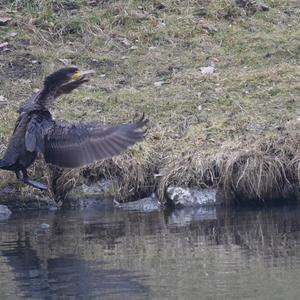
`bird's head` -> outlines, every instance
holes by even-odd
[[[59,70],[51,74],[45,78],[44,85],[48,87],[54,88],[58,88],[62,85],[72,80],[76,80],[82,76],[82,75],[77,67],[67,67]]]

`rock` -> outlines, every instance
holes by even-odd
[[[4,43],[0,43],[0,49],[5,48],[7,45],[8,47],[8,42],[2,42]]]
[[[84,195],[93,195],[102,194],[104,193],[111,187],[112,183],[111,181],[107,180],[102,180],[98,181],[89,185],[83,184],[82,186],[82,190]]]
[[[186,189],[179,187],[174,187],[170,186],[167,190],[167,194],[168,198],[175,207],[192,207],[203,206],[214,205],[218,204],[217,199],[216,201],[217,190],[215,189],[207,189],[199,190],[186,188]]]
[[[11,18],[6,16],[0,16],[0,26],[8,25],[7,24],[10,20],[11,22]]]
[[[143,212],[149,212],[156,211],[161,209],[161,204],[158,200],[156,196],[154,194],[149,197],[144,198],[136,201],[124,203],[119,203],[119,202],[115,200],[114,203],[115,207],[121,208],[127,210],[131,210]]]
[[[215,68],[213,66],[210,66],[206,67],[201,67],[200,69],[202,74],[205,75],[209,75],[214,73],[215,72]]]
[[[5,205],[0,205],[0,220],[4,220],[9,218],[12,213],[10,209]]]
[[[104,179],[100,179],[99,181],[93,182],[87,184],[83,183],[77,186],[68,193],[67,197],[71,199],[91,198],[91,197],[95,199],[100,197],[104,197],[108,194],[109,194],[110,190],[112,187],[113,182],[109,180]]]
[[[186,189],[184,189],[180,187],[168,187],[167,192],[168,197],[172,202],[175,206],[186,207],[193,206],[194,202],[194,200],[192,196],[190,191]]]

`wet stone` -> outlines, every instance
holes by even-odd
[[[212,205],[216,205],[217,203],[216,197],[217,195],[217,190],[215,189],[203,189],[201,190],[193,189],[178,187],[174,187],[170,186],[169,188],[168,186],[167,193],[168,199],[171,203],[173,205],[176,207],[192,207]]]
[[[12,213],[10,209],[5,205],[0,205],[0,220],[4,220],[9,218]]]
[[[115,207],[121,208],[127,210],[131,210],[143,212],[148,212],[157,211],[161,209],[161,203],[160,203],[155,195],[150,195],[152,196],[148,197],[136,201],[125,203],[119,203],[119,202],[115,200],[114,203]]]

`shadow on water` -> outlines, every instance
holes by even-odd
[[[122,211],[107,205],[97,205],[84,209],[49,212],[36,212],[13,215],[10,219],[0,223],[1,240],[0,249],[0,293],[8,299],[194,299],[202,295],[204,299],[229,298],[258,298],[265,295],[274,299],[295,299],[300,292],[297,279],[300,269],[300,209],[296,207],[242,210],[229,210],[220,208],[188,209],[166,212],[153,212],[148,214]]]

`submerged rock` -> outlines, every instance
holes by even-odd
[[[124,203],[119,203],[119,202],[115,200],[114,203],[115,207],[121,208],[127,210],[131,210],[145,212],[149,212],[156,211],[161,209],[161,204],[158,200],[156,196],[154,194],[149,197],[144,198],[136,201]]]
[[[175,207],[194,207],[203,206],[214,205],[218,204],[217,197],[217,189],[205,189],[201,190],[185,188],[178,187],[174,187],[170,186],[167,190],[167,194],[168,198]]]
[[[10,209],[5,205],[0,205],[0,220],[4,220],[9,218],[12,213]]]

